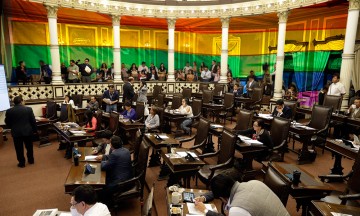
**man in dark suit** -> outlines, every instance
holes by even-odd
[[[24,102],[21,95],[14,98],[14,102],[15,106],[6,111],[5,123],[11,130],[15,147],[18,162],[18,167],[25,168],[25,159],[23,146],[25,142],[25,147],[27,151],[27,158],[30,165],[34,163],[33,149],[32,138],[33,140],[33,135],[37,130],[36,121],[34,115],[33,110],[29,107],[24,106]]]
[[[128,80],[129,81],[125,83],[123,87],[123,102],[129,101],[131,102],[135,94],[133,87],[134,78],[133,77],[129,77]]]
[[[247,95],[250,99],[252,96],[253,92],[254,88],[255,88],[259,87],[258,83],[255,80],[255,76],[251,75],[249,76],[249,80],[246,85]]]
[[[284,105],[284,101],[281,99],[280,99],[276,101],[276,106],[273,111],[272,116],[283,117],[281,118],[291,119],[292,115],[292,111],[290,107]]]
[[[240,88],[239,84],[237,83],[235,84],[234,85],[233,93],[235,97],[241,97],[243,93],[243,88]]]

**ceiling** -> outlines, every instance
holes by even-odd
[[[171,5],[180,6],[199,5],[215,5],[226,4],[241,3],[246,2],[257,1],[259,0],[114,0],[112,1],[125,2],[143,4],[163,5]]]
[[[47,22],[47,13],[45,7],[41,4],[20,0],[13,0],[9,1],[4,1],[4,13],[13,20],[33,22]],[[329,15],[333,16],[336,15],[347,14],[348,10],[348,2],[345,0],[338,0],[328,3],[304,8],[292,9],[287,22],[295,22],[300,21],[318,16],[320,17]],[[263,31],[264,29],[277,28],[278,24],[278,18],[276,13],[259,15],[238,17],[231,18],[229,27],[230,32],[253,31]],[[98,13],[78,10],[70,8],[60,8],[58,11],[58,22],[63,23],[85,24],[112,25],[112,21],[109,15]],[[187,31],[203,33],[217,32],[221,32],[221,24],[220,19],[210,18],[181,18],[176,20],[176,30],[183,31]],[[135,17],[129,16],[121,16],[121,26],[140,26],[144,28],[152,28],[167,29],[167,23],[166,19],[160,18]],[[346,23],[340,28],[346,28]]]

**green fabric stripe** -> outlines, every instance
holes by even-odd
[[[113,62],[113,47],[94,47],[72,46],[60,46],[60,60],[67,65],[71,59],[75,60],[80,59],[82,63],[85,58],[89,58],[91,64],[95,67],[99,67],[103,61],[109,65]],[[246,77],[249,73],[250,70],[254,70],[256,75],[259,76],[263,74],[262,65],[266,62],[270,63],[270,71],[273,72],[273,66],[276,60],[276,54],[268,54],[266,55],[240,56],[229,56],[228,61],[230,67],[235,77]],[[19,61],[24,60],[28,68],[39,68],[38,63],[40,59],[44,60],[46,63],[51,64],[50,51],[50,46],[19,45],[13,45],[13,67],[17,66]],[[168,60],[167,51],[142,48],[121,48],[121,62],[124,62],[128,67],[133,63],[139,65],[143,60],[149,65],[153,62],[158,67],[162,62],[167,66]],[[205,62],[206,66],[210,66],[212,60],[220,61],[220,56],[215,56],[183,53],[175,52],[175,69],[182,69],[187,61],[192,65],[193,60],[197,62],[198,68],[200,68],[201,62]],[[304,67],[306,72],[313,72],[314,56],[313,50],[307,53],[307,61],[303,63],[309,66]],[[294,64],[293,66],[292,54],[287,53],[285,60],[284,71],[293,71]],[[332,69],[340,68],[341,61],[329,59],[330,64]]]

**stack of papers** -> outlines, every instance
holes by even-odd
[[[190,215],[204,215],[204,213],[200,211],[197,210],[194,203],[188,203],[190,202],[186,203],[188,208],[189,214]],[[216,209],[213,209],[211,204],[204,204],[206,209],[208,209],[210,211],[216,211]]]

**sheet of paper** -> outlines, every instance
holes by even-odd
[[[187,155],[187,153],[185,152],[176,152],[176,154],[180,155],[182,157],[186,157]]]
[[[193,203],[187,203],[188,210],[190,215],[205,215],[200,211],[199,211],[195,208],[195,204]],[[211,205],[212,204],[205,204],[205,208],[211,211],[213,211],[213,209]]]
[[[73,134],[84,134],[87,132],[85,131],[71,130],[70,132]]]
[[[223,126],[218,124],[211,124],[211,127],[216,128],[223,128]]]
[[[193,152],[187,152],[193,157],[199,157]]]
[[[57,214],[58,210],[57,208],[55,209],[40,209],[36,211],[33,215],[34,216],[55,216]]]
[[[60,216],[71,216],[73,215],[69,212],[63,212],[58,215]]]
[[[243,141],[246,140],[251,140],[251,138],[241,135],[238,135],[238,138],[241,138],[239,139]]]
[[[167,139],[170,138],[166,135],[160,135],[158,136],[162,139]]]
[[[351,215],[342,213],[332,212],[330,213],[334,216],[353,216]]]
[[[245,143],[252,145],[263,145],[263,143],[259,142],[261,141],[255,140],[249,139],[251,140],[244,140]]]
[[[259,114],[258,113],[259,117],[267,119],[273,119],[273,118],[272,114]]]
[[[172,158],[181,158],[181,156],[177,154],[169,153],[165,154],[167,156],[165,157]]]
[[[94,159],[98,156],[92,155],[88,155],[90,156],[85,156],[85,161],[96,161],[96,159]]]

